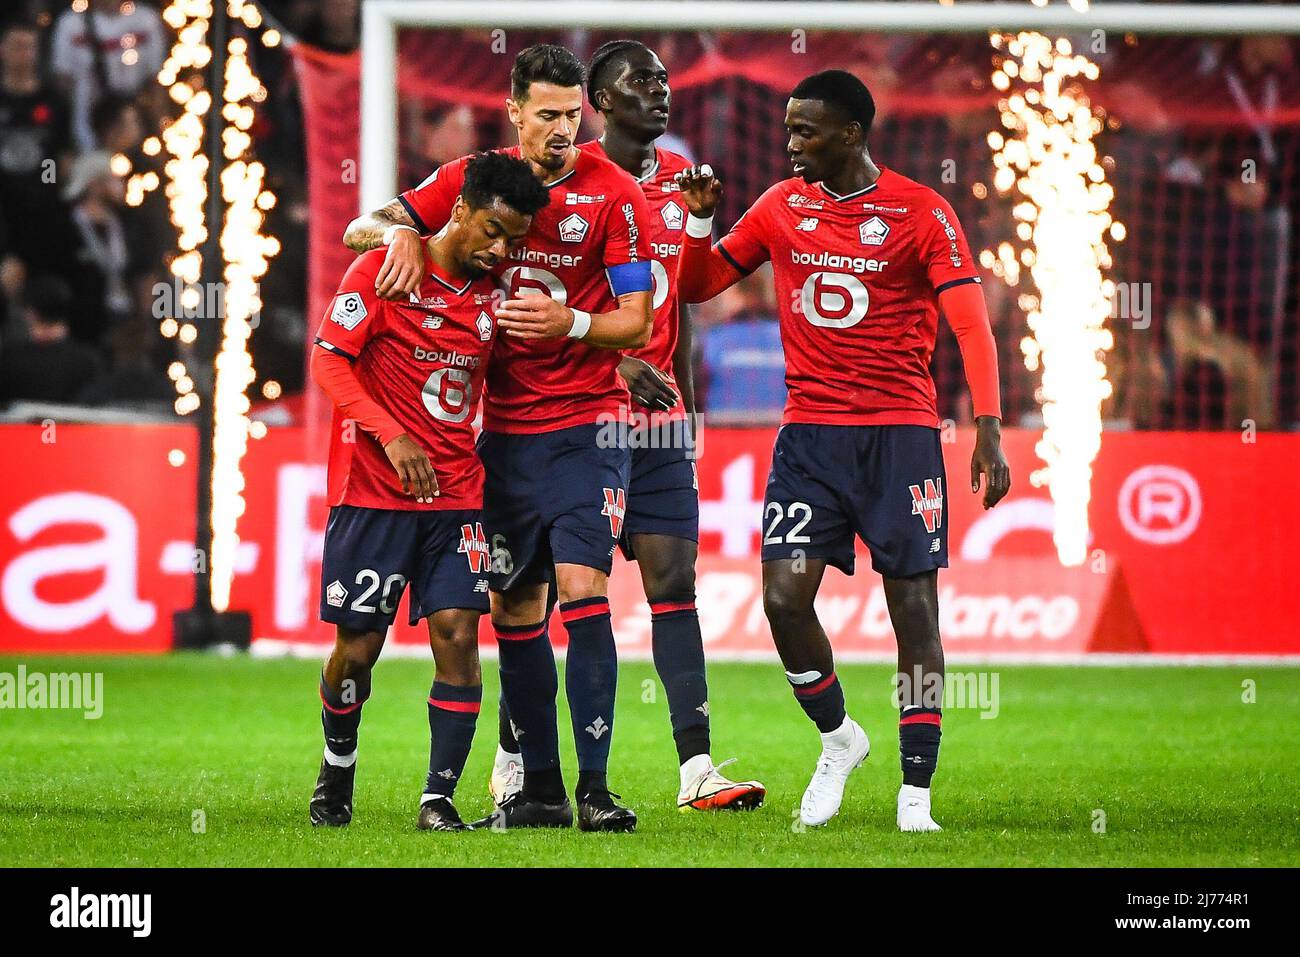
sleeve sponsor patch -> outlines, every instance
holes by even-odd
[[[361,321],[365,319],[368,313],[360,293],[354,292],[349,292],[337,296],[334,302],[331,313],[331,320],[350,331],[354,330]]]

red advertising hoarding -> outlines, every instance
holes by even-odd
[[[1012,492],[999,507],[985,513],[966,483],[972,434],[958,431],[945,447],[951,568],[940,575],[945,645],[955,654],[1045,656],[1118,651],[1221,655],[1300,655],[1300,592],[1283,572],[1300,529],[1300,512],[1290,505],[1299,482],[1300,436],[1190,433],[1108,433],[1093,469],[1089,559],[1078,568],[1061,568],[1052,545],[1052,503],[1048,490],[1030,485],[1037,433],[1009,429],[1003,439],[1015,478]],[[194,554],[194,432],[187,426],[0,426],[0,451],[11,466],[0,492],[0,652],[157,652],[171,647],[171,613],[191,604]],[[325,468],[305,454],[303,430],[281,428],[250,444],[231,607],[252,612],[254,637],[265,650],[327,642],[330,630],[317,622]],[[762,517],[761,501],[774,430],[708,429],[699,469],[702,531],[698,604],[710,653],[731,657],[769,657],[772,648],[761,610],[757,553]],[[818,602],[823,621],[841,655],[888,656],[893,644],[879,584],[864,553],[854,578],[829,569]],[[649,654],[649,618],[635,568],[619,563],[612,576],[611,599],[620,649],[626,654]],[[420,629],[395,627],[393,644],[417,649],[425,642]],[[562,645],[564,629],[557,624],[551,634]]]

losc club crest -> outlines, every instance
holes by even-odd
[[[859,237],[862,244],[870,246],[882,246],[891,228],[878,216],[874,216],[859,225]]]
[[[666,228],[670,230],[681,230],[684,225],[684,213],[681,207],[674,201],[670,201],[661,209],[661,215]]]
[[[481,341],[485,342],[490,340],[492,335],[492,320],[486,311],[481,311],[476,320],[476,326],[480,336]]]
[[[577,213],[573,213],[561,220],[558,224],[559,236],[562,242],[573,243],[581,243],[589,227],[588,222]]]

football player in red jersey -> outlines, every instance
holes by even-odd
[[[973,402],[977,435],[970,476],[973,493],[984,483],[984,506],[991,509],[1007,492],[1011,477],[1000,447],[1000,405],[995,348],[975,264],[952,208],[938,193],[872,161],[866,143],[876,107],[866,86],[848,72],[828,71],[803,79],[788,100],[785,123],[794,176],[768,189],[724,238],[710,249],[711,220],[722,186],[706,166],[689,170],[680,177],[681,195],[691,210],[680,268],[680,296],[689,303],[708,300],[769,259],[773,266],[789,394],[765,495],[762,554],[764,608],[793,693],[822,733],[823,751],[800,806],[803,823],[824,824],[839,810],[848,774],[869,754],[868,736],[846,713],[830,645],[812,606],[827,563],[852,574],[855,533],[869,546],[874,570],[880,573],[898,646],[902,783],[897,804],[897,825],[904,831],[938,831],[930,810],[930,782],[938,762],[944,663],[938,625],[937,569],[947,565],[947,530],[943,515],[944,477],[933,382],[928,371],[941,309],[958,338]]]
[[[578,760],[578,823],[583,830],[630,831],[637,825],[635,812],[615,803],[606,782],[613,723],[617,662],[607,596],[607,579],[624,518],[630,460],[625,440],[600,423],[627,419],[629,395],[617,372],[621,349],[643,347],[650,338],[652,280],[645,199],[634,180],[610,161],[577,149],[574,140],[581,117],[585,69],[572,53],[558,46],[538,45],[519,53],[512,70],[508,114],[519,135],[519,145],[502,152],[525,159],[550,195],[550,204],[536,215],[525,242],[513,250],[499,277],[509,297],[496,312],[501,329],[489,367],[479,452],[485,467],[484,517],[492,535],[492,619],[498,640],[503,692],[520,741],[524,768],[522,788],[501,801],[494,822],[504,826],[571,826],[573,819],[559,764],[556,712],[557,675],[547,629],[549,589],[553,583],[570,640],[565,681]],[[447,221],[464,175],[465,158],[447,164],[388,206],[351,223],[344,240],[356,251],[388,245],[375,290],[381,295],[406,295],[417,272],[413,259],[417,236],[439,229]]]
[[[361,710],[370,693],[372,671],[406,585],[411,584],[410,621],[427,618],[436,671],[428,702],[431,742],[429,770],[417,822],[420,829],[461,830],[465,828],[451,800],[469,751],[481,697],[477,639],[479,616],[488,610],[487,576],[490,559],[482,521],[483,469],[475,450],[472,424],[496,330],[492,314],[495,285],[487,275],[525,237],[532,218],[550,199],[525,162],[497,153],[472,158],[446,228],[422,245],[423,265],[417,288],[399,300],[383,300],[375,294],[374,281],[385,255],[377,250],[358,257],[349,267],[316,336],[310,369],[335,406],[328,471],[330,511],[322,561],[321,619],[336,625],[336,644],[320,675],[325,751],[309,811],[313,825],[341,826],[350,823]]]
[[[678,807],[700,810],[756,808],[767,793],[758,781],[729,781],[712,762],[704,650],[695,603],[695,573],[700,505],[694,458],[694,404],[689,317],[677,294],[677,263],[685,233],[686,210],[678,194],[676,175],[691,166],[690,160],[657,144],[667,130],[671,100],[668,72],[653,50],[634,40],[614,40],[595,50],[588,65],[588,100],[605,120],[604,136],[579,148],[608,158],[637,179],[649,204],[649,236],[653,259],[655,320],[650,344],[625,356],[618,368],[636,402],[646,410],[635,417],[630,438],[632,465],[621,544],[627,557],[637,561],[652,616],[652,657],[668,698],[672,729],[679,760]]]

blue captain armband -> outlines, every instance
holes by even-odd
[[[653,281],[651,261],[646,260],[607,267],[606,272],[612,291],[616,297],[629,293],[653,290]]]

